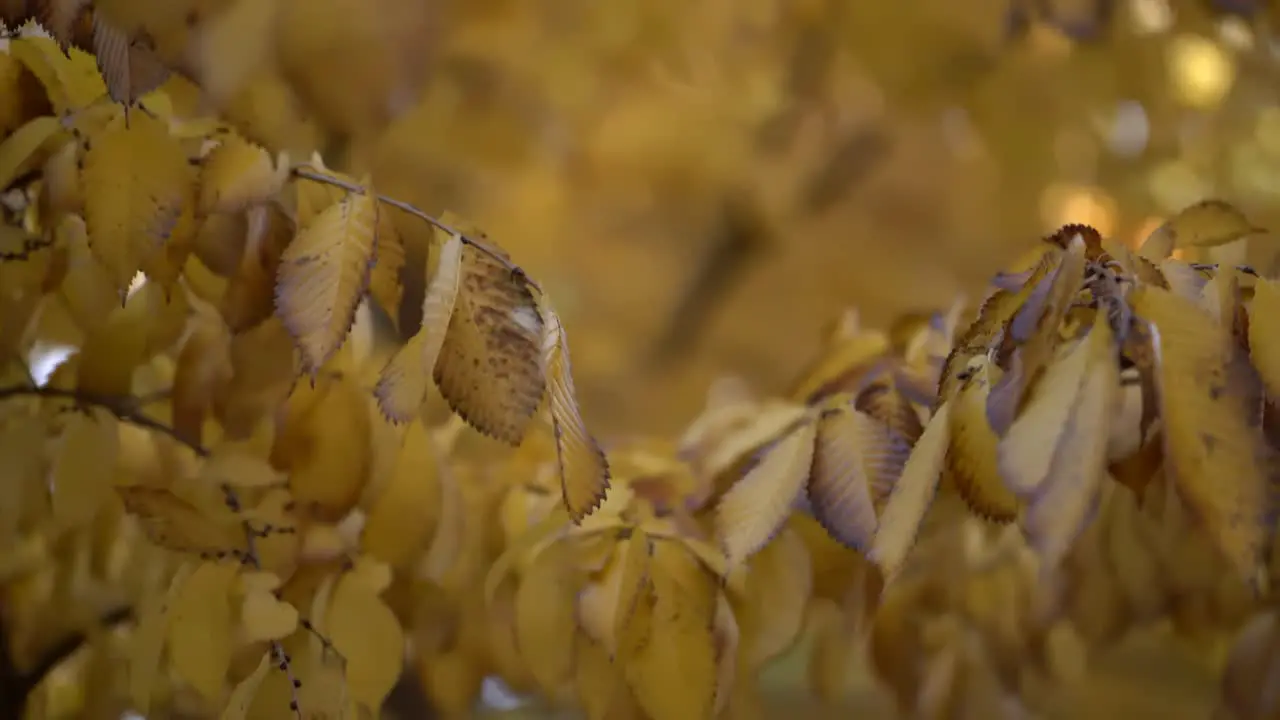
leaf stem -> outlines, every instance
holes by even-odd
[[[407,202],[374,192],[373,197],[380,202],[389,205],[417,218],[446,233],[460,238],[462,242],[496,261],[514,275],[519,276],[529,287],[542,294],[542,289],[521,267],[515,264],[498,249],[480,240],[466,235],[460,230]],[[352,193],[365,194],[370,192],[368,188],[334,175],[322,172],[309,165],[300,165],[291,168],[291,174],[297,177],[338,187]]]

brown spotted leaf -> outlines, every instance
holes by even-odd
[[[546,389],[542,360],[545,329],[529,284],[523,274],[501,259],[468,244],[463,250],[459,290],[454,309],[434,371],[434,378],[442,394],[453,410],[473,427],[485,434],[512,445],[519,443]]]

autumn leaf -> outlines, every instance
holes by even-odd
[[[253,671],[239,682],[232,691],[220,716],[220,720],[245,720],[248,716],[249,709],[258,690],[268,673],[274,669],[274,665],[271,661],[271,652],[265,652]]]
[[[10,54],[14,56],[36,76],[45,89],[55,112],[61,114],[82,109],[105,95],[107,91],[104,81],[98,70],[94,57],[78,48],[69,48],[65,54],[56,41],[48,37],[31,36],[12,39],[8,42]]]
[[[818,421],[817,444],[814,451],[812,469],[807,488],[813,516],[831,536],[850,548],[865,551],[869,548],[878,524],[877,509],[896,482],[910,453],[910,445],[885,425],[852,408],[844,408],[824,413]]]
[[[813,564],[806,546],[793,529],[787,527],[750,559],[746,581],[736,619],[746,651],[747,668],[758,668],[787,651],[800,637],[813,588]]]
[[[461,236],[452,235],[441,246],[435,272],[424,296],[421,327],[406,344],[397,350],[383,370],[374,390],[382,412],[394,422],[407,422],[417,416],[425,399],[457,302],[462,272],[462,258],[464,246]]]
[[[1248,335],[1249,346],[1253,363],[1266,387],[1268,395],[1276,402],[1280,402],[1280,332],[1277,332],[1277,320],[1280,316],[1280,282],[1270,279],[1259,279],[1255,285],[1253,298],[1250,309]]]
[[[1237,572],[1251,582],[1255,580],[1264,547],[1268,497],[1267,482],[1262,469],[1267,466],[1259,430],[1248,421],[1249,411],[1229,377],[1234,343],[1225,329],[1195,303],[1159,288],[1141,287],[1129,295],[1135,313],[1151,324],[1159,347],[1158,373],[1167,466],[1182,498],[1203,523],[1207,533]]]
[[[62,130],[57,118],[49,116],[42,116],[30,120],[0,141],[0,188],[7,188],[33,164],[43,159],[38,154],[42,147],[51,142]]]
[[[351,698],[371,713],[380,707],[399,677],[403,666],[405,634],[391,609],[378,597],[378,590],[363,581],[358,573],[348,573],[337,582],[327,609],[324,630],[332,644],[346,661],[347,688]]]
[[[131,38],[126,32],[110,23],[101,13],[94,13],[92,20],[92,39],[93,53],[111,99],[126,105],[136,104],[141,97],[161,86],[170,77],[170,71],[159,58],[153,47],[141,37]]]
[[[952,407],[949,402],[941,405],[934,414],[912,451],[884,506],[868,558],[881,567],[886,577],[891,577],[901,568],[914,541],[937,490],[949,443]]]
[[[638,703],[653,720],[677,720],[685,718],[712,716],[718,691],[718,667],[713,630],[716,595],[715,580],[676,544],[660,543],[655,548],[651,575],[638,599],[635,613],[619,648],[619,663]]]
[[[74,413],[68,417],[52,478],[52,507],[54,519],[63,527],[73,527],[90,521],[110,495],[114,484],[119,444],[116,418],[105,411],[94,409],[84,413]]]
[[[1081,348],[1087,366],[1085,379],[1077,394],[1070,399],[1071,412],[1059,438],[1052,445],[1042,442],[1038,444],[1038,452],[1052,457],[1048,475],[1039,483],[1027,507],[1025,527],[1030,543],[1048,567],[1055,567],[1069,551],[1072,543],[1082,530],[1098,500],[1098,494],[1107,473],[1107,444],[1120,386],[1117,350],[1109,324],[1103,315],[1099,315]]]
[[[375,259],[375,229],[379,213],[378,203],[371,191],[348,193],[344,198],[321,211],[309,224],[305,225],[283,253],[278,270],[275,297],[276,310],[301,352],[304,370],[314,375],[342,346],[353,323],[356,310],[369,283],[371,269]]]
[[[219,138],[217,144],[201,161],[198,209],[201,214],[224,213],[230,214],[242,211],[253,205],[268,201],[280,192],[288,176],[288,162],[283,156],[278,164],[274,163],[267,150],[236,135],[228,133]]]
[[[207,513],[169,490],[138,485],[115,487],[127,510],[138,519],[146,535],[156,544],[178,551],[212,555],[242,553],[246,551],[242,528],[239,522],[229,518],[210,517]]]
[[[462,251],[462,268],[455,305],[434,370],[436,384],[452,409],[479,431],[511,445],[518,444],[546,389],[542,357],[545,321],[540,313],[527,280],[504,261],[467,244]]]
[[[625,632],[639,599],[639,595],[648,581],[652,541],[641,528],[630,529],[626,539],[621,538],[614,544],[609,562],[599,579],[586,585],[578,592],[576,606],[578,623],[582,630],[604,649],[611,659],[617,655],[618,640]]]
[[[216,701],[221,698],[226,674],[232,658],[233,618],[230,597],[239,563],[201,563],[186,580],[173,601],[167,641],[169,657],[177,673],[207,700]]]
[[[1089,369],[1089,346],[1087,341],[1082,340],[1061,350],[1058,358],[1048,366],[1029,399],[999,443],[1000,474],[1008,488],[1018,495],[1034,494],[1049,475],[1060,435],[1067,427],[1079,393]]]
[[[1156,229],[1143,245],[1150,244],[1153,249],[1149,251],[1144,248],[1143,256],[1154,260],[1166,258],[1175,248],[1212,248],[1227,244],[1248,236],[1267,232],[1251,224],[1242,212],[1230,204],[1220,200],[1209,199],[1194,204],[1183,209]]]
[[[602,502],[610,485],[610,469],[605,455],[587,429],[579,409],[573,382],[567,339],[559,318],[549,306],[544,304],[541,346],[551,421],[556,443],[557,461],[565,505],[572,519],[578,522]]]
[[[771,539],[792,511],[793,505],[803,491],[812,467],[818,430],[815,421],[805,421],[794,427],[767,449],[761,461],[725,493],[715,508],[715,523],[716,533],[731,568],[742,564]]]
[[[138,610],[138,624],[131,638],[129,657],[129,698],[142,711],[149,710],[155,683],[160,674],[162,660],[172,619],[172,609],[194,567],[188,564],[179,567],[170,580],[167,589],[162,593],[153,593],[145,596]]]
[[[998,445],[1000,441],[990,424],[987,411],[988,398],[993,381],[993,369],[991,363],[985,362],[971,369],[971,373],[963,382],[954,398],[951,419],[951,440],[944,467],[946,475],[972,510],[984,518],[1001,522],[1010,522],[1016,519],[1021,507],[1019,500],[1006,486],[998,465]]]
[[[133,113],[126,123],[122,118],[90,137],[83,159],[82,181],[85,189],[85,217],[90,247],[109,274],[118,292],[124,292],[145,260],[169,242],[178,224],[180,216],[193,200],[195,175],[179,142],[171,136],[163,123],[143,113]]]
[[[556,696],[571,677],[573,666],[573,640],[577,625],[575,599],[579,583],[564,545],[559,545],[539,555],[522,573],[514,600],[515,626],[517,645],[529,669],[543,691],[552,697]]]

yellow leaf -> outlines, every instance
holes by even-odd
[[[82,181],[85,192],[85,215],[90,247],[109,274],[119,292],[126,290],[145,259],[168,244],[179,223],[180,217],[192,200],[195,175],[178,140],[172,137],[163,123],[141,112],[133,112],[125,122],[119,121],[90,136],[83,160]]]
[[[1006,485],[1016,494],[1024,496],[1034,494],[1048,477],[1060,436],[1066,428],[1089,367],[1090,347],[1088,341],[1082,340],[1064,351],[1048,367],[1037,384],[1029,400],[1020,412],[999,444],[1000,473]]]
[[[244,553],[246,549],[241,524],[232,517],[212,517],[195,506],[166,489],[135,485],[115,487],[128,512],[138,520],[149,539],[159,545],[177,551],[192,552],[210,556],[224,556]]]
[[[549,392],[548,403],[556,444],[558,466],[565,505],[574,521],[579,522],[602,502],[610,485],[610,471],[606,456],[589,432],[581,415],[573,382],[567,339],[559,318],[549,306],[543,306],[542,365],[545,370],[545,384]]]
[[[1167,468],[1182,498],[1199,518],[1209,536],[1233,567],[1248,581],[1255,581],[1267,536],[1265,523],[1268,505],[1265,449],[1259,430],[1250,419],[1256,411],[1231,375],[1235,344],[1228,331],[1215,323],[1213,318],[1193,302],[1161,289],[1148,286],[1136,288],[1129,297],[1136,315],[1152,324],[1158,344],[1157,365]]]
[[[576,633],[575,687],[577,697],[588,720],[638,720],[640,714],[619,669],[605,649],[584,633]]]
[[[233,651],[233,621],[230,597],[239,567],[238,563],[201,563],[184,582],[172,605],[168,636],[169,657],[176,672],[207,700],[216,701],[221,699]]]
[[[288,474],[289,488],[297,502],[321,519],[337,522],[359,501],[371,467],[371,419],[367,411],[365,392],[349,374],[338,378],[322,377],[313,388],[307,382],[299,382],[294,387],[279,425],[271,457],[272,465]]]
[[[787,651],[798,639],[806,616],[813,583],[812,565],[807,548],[797,533],[787,527],[751,558],[737,622],[745,646],[748,668],[758,668]]]
[[[1145,242],[1143,256],[1152,259],[1163,259],[1175,248],[1211,248],[1227,244],[1245,237],[1267,232],[1251,224],[1243,213],[1233,206],[1223,201],[1210,199],[1188,206],[1157,228]],[[1168,251],[1158,257],[1145,253],[1146,243],[1162,250],[1168,246]]]
[[[265,202],[274,197],[281,190],[288,175],[288,165],[284,164],[277,168],[267,150],[233,134],[228,134],[219,138],[219,143],[202,159],[200,174],[200,191],[198,209],[201,214],[224,213],[230,214],[243,211],[251,206]]]
[[[55,521],[62,527],[75,527],[89,522],[111,493],[119,448],[117,421],[113,415],[100,409],[93,409],[84,414],[77,412],[68,415],[52,480],[52,510]]]
[[[345,659],[347,690],[351,698],[369,712],[376,713],[400,676],[405,652],[403,632],[394,614],[370,588],[353,574],[347,574],[337,582],[327,611],[324,629],[331,643]]]
[[[434,378],[442,394],[454,411],[479,431],[511,445],[518,444],[546,389],[540,350],[547,334],[527,280],[503,262],[469,245],[463,248],[459,290],[454,309],[434,371]]]
[[[252,673],[240,681],[232,691],[220,716],[220,720],[246,720],[254,698],[267,674],[275,667],[271,660],[271,652],[267,651],[262,657]]]
[[[810,475],[817,435],[816,422],[804,422],[790,431],[773,445],[764,450],[764,457],[723,495],[716,507],[715,516],[716,533],[725,552],[730,568],[740,565],[769,541],[790,514]]]
[[[248,642],[274,641],[282,639],[295,631],[298,625],[299,617],[297,609],[292,605],[277,598],[268,590],[257,589],[246,592],[240,610],[240,617],[244,630],[244,639]]]
[[[369,511],[362,531],[361,548],[364,553],[384,561],[396,568],[404,568],[422,551],[440,520],[440,505],[441,489],[435,448],[432,439],[420,420],[415,420],[407,427],[391,479]]]
[[[1248,338],[1252,361],[1273,401],[1280,402],[1280,332],[1277,332],[1277,324],[1280,320],[1280,283],[1272,279],[1259,279],[1255,285],[1249,316],[1250,321]]]
[[[353,323],[356,309],[368,287],[375,249],[375,233],[379,212],[378,204],[370,189],[360,193],[351,193],[316,216],[285,249],[280,261],[275,298],[277,312],[297,344],[302,356],[304,370],[313,374],[342,346]]]
[[[1107,470],[1107,448],[1111,422],[1119,399],[1120,383],[1117,350],[1109,323],[1103,314],[1099,314],[1086,340],[1082,342],[1087,359],[1087,376],[1076,398],[1068,421],[1060,431],[1062,435],[1054,445],[1039,443],[1039,452],[1053,457],[1050,470],[1031,498],[1026,511],[1025,530],[1030,543],[1048,568],[1055,568],[1071,549],[1071,545],[1089,520]]]
[[[984,518],[1001,522],[1010,522],[1017,517],[1021,504],[1018,498],[1006,487],[998,465],[998,439],[987,417],[987,402],[993,380],[990,362],[982,362],[964,379],[954,398],[950,429],[951,441],[944,466],[950,480],[973,511]]]
[[[21,176],[35,164],[45,160],[38,152],[63,130],[56,117],[42,116],[29,121],[0,142],[0,188],[9,188],[15,179]]]
[[[575,599],[580,581],[578,571],[571,566],[572,557],[561,543],[538,555],[521,574],[514,600],[515,630],[517,645],[533,677],[545,692],[555,697],[570,679],[573,666],[574,637],[577,625]]]
[[[712,717],[718,691],[718,665],[713,627],[717,593],[714,579],[677,544],[664,542],[656,545],[650,578],[637,603],[636,616],[619,650],[619,661],[636,700],[652,720],[677,720]]]
[[[212,447],[201,471],[202,481],[213,487],[224,485],[245,488],[255,488],[279,485],[285,482],[285,478],[268,463],[265,457],[259,456],[244,442],[224,441]]]
[[[144,593],[141,606],[138,610],[138,623],[130,639],[131,645],[129,656],[129,695],[134,708],[146,713],[149,709],[171,621],[171,610],[193,568],[190,564],[179,567],[164,593]]]
[[[587,585],[577,596],[577,621],[583,631],[612,657],[617,653],[618,640],[630,619],[648,574],[651,540],[641,528],[631,529],[627,538],[616,543],[609,563],[600,579]]]
[[[849,547],[864,552],[869,548],[878,524],[877,506],[887,495],[901,472],[910,453],[910,446],[883,424],[849,406],[824,413],[818,423],[817,443],[813,459],[812,473],[808,485],[808,497],[813,516],[832,537]]]
[[[887,579],[896,574],[904,562],[936,493],[949,444],[952,405],[945,401],[936,411],[912,451],[897,482],[894,486],[884,507],[868,558],[879,565]]]
[[[39,80],[44,87],[55,112],[59,115],[83,108],[104,96],[107,90],[92,55],[72,46],[65,55],[55,40],[45,37],[32,36],[9,40],[9,53],[23,63]]]
[[[119,305],[118,291],[111,276],[90,250],[86,226],[82,217],[75,215],[68,215],[61,218],[55,230],[58,241],[66,246],[68,251],[68,269],[62,285],[62,294],[72,318],[82,330],[93,330],[101,327],[110,313]]]
[[[158,88],[168,79],[170,72],[157,55],[151,43],[143,41],[143,37],[131,38],[126,32],[107,21],[101,13],[94,13],[92,19],[92,41],[93,53],[110,97],[116,102],[132,106],[144,95]]]
[[[731,413],[709,412],[698,418],[686,430],[679,444],[678,453],[683,457],[692,457],[700,473],[713,477],[730,469],[750,453],[775,440],[806,416],[808,410],[805,406],[789,402],[768,401],[759,404],[749,403]]]
[[[381,411],[394,422],[407,422],[419,414],[454,312],[461,277],[463,245],[461,236],[450,237],[441,247],[436,269],[424,296],[421,327],[406,344],[397,350],[384,369],[375,389]]]

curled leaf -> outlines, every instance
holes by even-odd
[[[558,465],[565,505],[574,521],[579,521],[601,503],[610,485],[609,466],[605,455],[587,429],[579,409],[573,382],[567,340],[559,318],[548,306],[543,307],[542,365],[545,372],[548,391],[548,402],[555,439]]]

